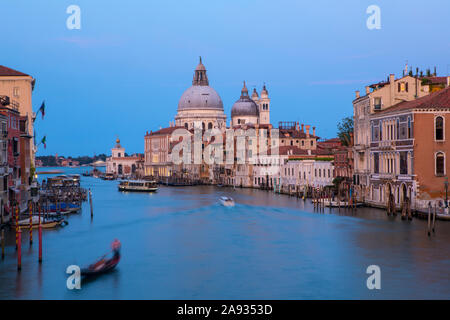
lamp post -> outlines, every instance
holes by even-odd
[[[448,177],[446,177],[445,180],[444,184],[445,188],[445,207],[448,208]]]

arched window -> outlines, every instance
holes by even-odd
[[[208,124],[208,129],[212,129],[213,125],[210,121]]]
[[[188,128],[188,123],[184,123],[184,126],[187,130]]]
[[[439,116],[440,117],[436,117],[435,122],[435,139],[438,140],[444,140],[444,122],[443,117]]]
[[[205,130],[205,123],[203,121],[202,125],[202,129]]]
[[[435,164],[436,162],[436,174],[437,176],[441,176],[445,175],[445,158],[444,153],[440,152],[439,151],[436,155]]]

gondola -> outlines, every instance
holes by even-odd
[[[120,260],[120,249],[121,245],[120,241],[116,239],[112,244],[112,254],[113,254],[112,258],[107,259],[106,257],[109,253],[106,254],[99,259],[99,260],[85,268],[81,268],[81,275],[86,278],[87,277],[91,277],[103,274],[108,272],[112,270],[116,267]]]

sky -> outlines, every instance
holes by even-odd
[[[175,116],[179,98],[191,84],[193,73],[200,55],[207,70],[210,84],[221,96],[228,122],[232,105],[239,97],[244,79],[250,91],[255,86],[259,92],[266,83],[271,101],[271,121],[275,126],[280,121],[296,121],[316,127],[316,134],[322,138],[336,137],[336,126],[341,119],[353,114],[352,103],[357,89],[363,92],[366,85],[383,80],[391,73],[401,76],[406,62],[415,69],[437,68],[438,75],[448,75],[450,71],[450,38],[448,28],[450,1],[382,0],[359,1],[341,0],[289,1],[241,0],[215,1],[89,0],[0,0],[0,36],[1,41],[0,64],[31,75],[37,80],[33,95],[33,107],[36,112],[44,99],[46,104],[46,114],[43,121],[40,116],[35,122],[37,141],[47,135],[47,149],[40,146],[37,155],[55,155],[76,156],[109,153],[118,136],[127,153],[144,152],[144,136],[146,132],[168,126]],[[66,11],[70,5],[78,5],[81,11],[81,29],[67,29],[66,22],[70,15]],[[381,28],[369,30],[366,23],[370,15],[365,12],[371,4],[380,7]]]

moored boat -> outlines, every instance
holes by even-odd
[[[40,219],[40,224],[39,221],[39,217],[37,216],[32,216],[32,228],[34,229],[38,228],[41,223],[41,227],[45,229],[54,228],[61,225],[63,226],[67,224],[68,224],[68,222],[62,218],[50,219],[44,219],[42,216]],[[20,229],[29,229],[30,225],[30,220],[31,219],[27,218],[18,221],[18,225]],[[11,227],[15,227],[15,223],[13,223]]]
[[[123,181],[119,183],[118,187],[119,191],[128,191],[147,192],[156,192],[158,189],[156,182],[156,181],[134,180],[131,180],[127,181]]]

